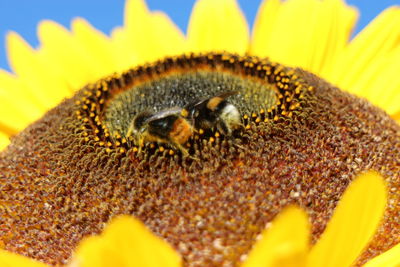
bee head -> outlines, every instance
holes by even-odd
[[[153,115],[154,114],[149,111],[145,111],[138,113],[133,119],[130,125],[126,134],[127,137],[131,136],[132,134],[137,135],[146,131],[146,124],[147,120],[153,116]]]

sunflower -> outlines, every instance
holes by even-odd
[[[8,53],[14,74],[0,72],[1,97],[0,144],[4,147],[13,140],[0,156],[0,236],[5,250],[0,251],[0,261],[6,266],[18,265],[39,266],[43,264],[20,254],[51,264],[70,264],[74,266],[124,265],[129,266],[234,266],[349,266],[353,264],[371,266],[395,266],[399,264],[399,187],[400,129],[395,120],[400,120],[400,80],[396,74],[400,55],[398,22],[400,13],[397,7],[388,8],[350,42],[349,37],[357,17],[357,11],[340,0],[268,0],[261,4],[250,41],[248,26],[236,2],[232,0],[200,0],[195,3],[186,38],[164,13],[149,11],[142,0],[129,0],[126,5],[125,24],[108,37],[97,31],[83,19],[73,20],[71,33],[54,22],[43,21],[38,29],[41,47],[35,52],[14,32],[7,36]],[[164,119],[167,131],[161,132],[149,124],[140,126],[140,143],[127,133],[144,113],[149,118]],[[229,112],[212,121],[206,114],[195,118],[201,122],[210,122],[219,130],[190,124],[182,111],[210,112],[216,115],[215,106]],[[174,124],[193,130],[184,141],[174,135]],[[236,111],[240,115],[241,127],[235,128]],[[179,114],[172,110],[175,106],[184,107]],[[371,169],[378,171],[385,179],[373,172],[362,173]],[[83,238],[104,231],[100,236]]]

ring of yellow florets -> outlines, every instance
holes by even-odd
[[[270,122],[276,122],[284,118],[291,118],[293,114],[301,105],[301,100],[307,92],[313,90],[312,86],[307,85],[296,74],[294,70],[268,60],[247,56],[241,56],[225,53],[208,53],[206,54],[191,54],[174,57],[168,57],[163,60],[133,68],[121,74],[114,74],[87,86],[83,89],[81,99],[76,102],[77,107],[76,114],[77,118],[82,121],[81,131],[83,132],[84,141],[105,148],[107,152],[116,151],[123,154],[129,151],[138,152],[138,147],[134,144],[132,135],[128,138],[121,132],[110,128],[104,120],[104,115],[107,108],[117,95],[137,87],[147,82],[152,81],[178,73],[184,73],[190,71],[205,70],[213,72],[225,72],[237,77],[251,80],[268,85],[273,91],[276,100],[273,105],[265,108],[259,107],[251,112],[247,111],[241,114],[244,131],[251,129],[251,125]],[[171,147],[149,143],[150,149],[155,149],[164,154],[175,155],[175,150]],[[213,136],[207,135],[207,141],[212,144],[222,135],[216,131]],[[204,139],[201,128],[193,139]]]

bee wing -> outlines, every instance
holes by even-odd
[[[227,90],[220,93],[214,96],[195,100],[187,104],[184,108],[185,112],[188,116],[193,118],[195,116],[196,112],[199,113],[204,112],[207,110],[212,111],[223,101],[228,97],[234,95],[238,94],[238,91]]]
[[[194,101],[191,102],[185,106],[185,109],[188,110],[192,110],[202,105],[210,99],[208,98],[204,98],[202,99],[198,99]]]
[[[214,112],[219,109],[223,108],[226,104],[227,103],[226,98],[230,96],[234,95],[238,93],[237,91],[225,91],[213,97],[209,98],[206,104],[206,108],[211,111]]]
[[[172,107],[174,108],[171,108],[158,112],[154,114],[150,117],[146,119],[145,123],[149,123],[148,122],[164,118],[172,115],[176,115],[181,113],[182,109],[183,108],[176,107]]]
[[[187,107],[191,107],[193,108],[201,105],[204,104],[214,98],[218,98],[225,99],[229,97],[230,96],[238,94],[238,91],[237,91],[227,90],[229,91],[224,91],[214,96],[200,99],[192,102],[185,106]]]
[[[219,94],[218,94],[215,96],[213,97],[219,97],[223,99],[225,99],[229,97],[230,96],[238,94],[238,93],[237,89],[236,91],[228,90],[229,91],[224,91]]]

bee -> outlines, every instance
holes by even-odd
[[[140,151],[145,142],[149,142],[166,143],[171,144],[181,151],[184,156],[188,156],[188,151],[183,146],[193,134],[193,128],[190,122],[181,115],[182,109],[177,107],[168,109],[155,113],[145,111],[138,114],[134,117],[127,132],[126,136],[129,137],[133,134]]]
[[[242,125],[239,110],[232,104],[225,100],[230,96],[237,94],[237,91],[225,91],[215,96],[194,101],[185,106],[181,113],[193,123],[195,130],[200,130],[216,129],[225,135],[231,135],[233,131],[241,127]]]
[[[176,107],[167,109],[157,112],[144,111],[136,115],[130,123],[126,136],[129,138],[132,134],[135,138],[135,142],[140,152],[145,142],[153,142],[170,144],[181,151],[184,156],[188,156],[190,154],[184,146],[193,134],[201,129],[206,130],[215,128],[225,135],[231,135],[233,131],[241,126],[240,114],[236,107],[225,99],[238,93],[235,91],[227,91],[212,97],[196,100],[187,104],[184,108]]]

